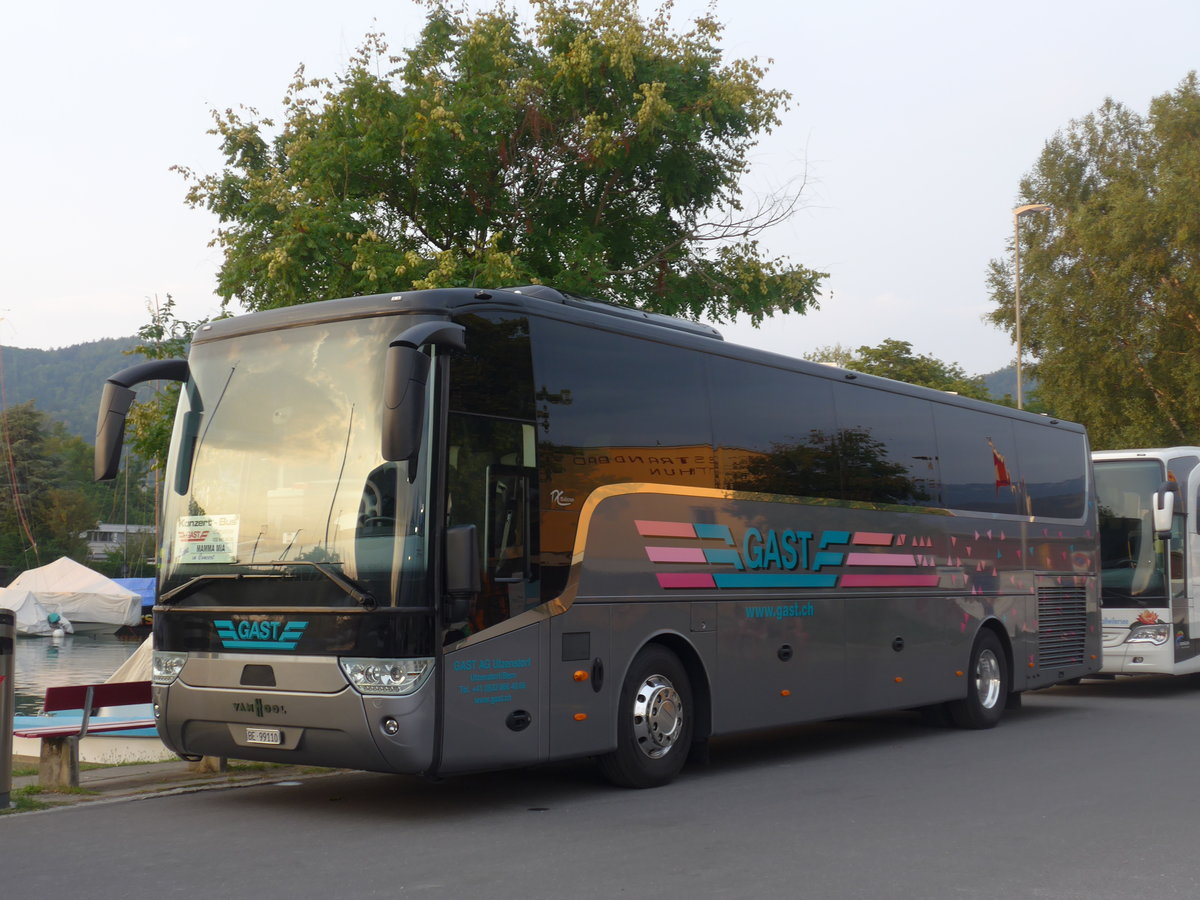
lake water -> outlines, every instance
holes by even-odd
[[[45,637],[17,637],[15,644],[15,692],[14,715],[38,714],[46,687],[104,682],[137,650],[145,638],[97,634],[67,635],[60,639]]]

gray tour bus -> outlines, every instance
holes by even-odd
[[[645,788],[667,782],[710,736],[873,711],[921,708],[969,729],[991,727],[1024,691],[1092,674],[1100,665],[1096,511],[1086,433],[1075,424],[725,343],[712,328],[533,287],[499,290],[446,289],[318,302],[212,322],[196,333],[187,359],[138,365],[109,379],[97,423],[97,478],[115,474],[133,385],[158,378],[183,381],[169,460],[154,630],[155,711],[162,740],[178,753],[439,775],[593,756],[614,783]]]

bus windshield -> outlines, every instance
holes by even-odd
[[[246,605],[331,606],[418,605],[425,569],[424,478],[409,478],[409,464],[382,460],[380,430],[384,359],[389,339],[399,328],[395,317],[318,324],[195,344],[190,357],[191,378],[181,396],[171,454],[172,473],[165,502],[162,594],[165,602],[204,603],[205,583],[222,581],[223,603],[231,603],[229,593]]]
[[[1162,544],[1155,539],[1151,509],[1152,497],[1164,480],[1163,464],[1154,460],[1115,460],[1100,462],[1095,465],[1099,517],[1102,587],[1102,605],[1117,607],[1158,607],[1168,605],[1164,571]]]

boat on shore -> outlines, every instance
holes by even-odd
[[[13,580],[7,589],[27,591],[49,612],[55,612],[69,619],[76,634],[94,632],[111,634],[124,627],[139,626],[142,622],[142,599],[139,593],[117,584],[112,580],[67,557],[62,557],[47,565],[25,571]]]

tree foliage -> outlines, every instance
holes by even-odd
[[[145,488],[145,467],[134,460],[114,483],[97,484],[92,481],[92,447],[68,431],[62,423],[50,421],[32,402],[15,405],[0,413],[0,456],[4,462],[0,479],[0,571],[6,574],[3,583],[24,569],[46,564],[63,555],[86,563],[88,550],[83,535],[101,521],[149,524],[153,522],[153,495]]]
[[[160,473],[165,471],[172,429],[181,386],[176,382],[155,384],[149,397],[139,397],[139,402],[132,406],[128,415],[128,446],[133,453],[145,460]],[[137,331],[140,343],[130,352],[150,360],[186,358],[191,337],[203,321],[189,322],[176,318],[174,298],[169,293],[163,303],[156,302],[150,306],[151,321]]]
[[[984,400],[991,400],[982,376],[970,376],[958,365],[941,361],[932,356],[914,354],[910,342],[888,338],[875,347],[861,346],[854,352],[840,345],[820,348],[807,356],[810,360],[834,364],[844,368]]]
[[[755,59],[725,60],[720,45],[722,26],[709,15],[698,17],[684,34],[671,29],[667,4],[649,19],[623,0],[532,0],[533,22],[524,25],[504,4],[470,16],[432,0],[420,38],[401,56],[391,56],[382,35],[370,34],[339,77],[310,79],[301,67],[287,92],[280,123],[250,110],[213,113],[226,167],[210,175],[181,170],[189,182],[188,203],[213,211],[221,221],[213,242],[225,252],[217,289],[222,299],[256,310],[342,296],[444,286],[498,286],[535,282],[655,311],[723,321],[744,312],[756,323],[775,312],[801,312],[816,305],[822,274],[765,253],[757,240],[764,229],[788,217],[798,202],[797,190],[752,209],[744,208],[740,183],[755,139],[775,127],[790,95],[761,87],[766,71]]]
[[[1035,360],[1030,371],[1038,380],[1040,398],[1055,414],[1087,424],[1095,448],[1108,448],[1200,443],[1200,190],[1200,85],[1193,71],[1174,90],[1153,99],[1147,115],[1141,115],[1112,100],[1049,139],[1032,171],[1021,180],[1019,203],[1045,203],[1053,210],[1021,220],[1021,342]],[[991,261],[988,281],[994,302],[993,321],[1012,330],[1014,323],[1012,248],[1007,259]]]

